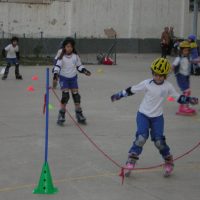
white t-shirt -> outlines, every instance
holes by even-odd
[[[189,59],[186,57],[176,57],[172,65],[176,67],[177,66],[179,65],[180,66],[179,69],[179,73],[185,76],[191,75],[190,74],[190,68]]]
[[[16,53],[19,52],[19,47],[17,44],[14,48],[12,44],[9,44],[9,45],[5,47],[5,52],[6,50],[7,54],[6,58],[16,58]]]
[[[166,99],[168,96],[172,96],[176,99],[180,98],[180,94],[176,92],[176,91],[172,84],[165,80],[163,84],[159,85],[155,84],[153,80],[152,79],[148,79],[141,82],[137,85],[132,86],[131,89],[132,92],[135,93],[142,91],[146,92],[145,93],[145,95],[139,108],[139,112],[140,112],[149,117],[157,117],[162,115],[163,113],[163,103]]]
[[[61,60],[57,60],[54,70],[54,73],[57,73],[61,75],[62,76],[69,78],[75,77],[77,74],[77,70],[80,71],[84,68],[78,55],[74,54],[70,54],[72,55],[64,55],[62,59]]]

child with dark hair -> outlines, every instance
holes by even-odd
[[[6,57],[7,65],[5,69],[4,76],[3,74],[2,80],[6,80],[9,72],[9,68],[10,68],[12,64],[15,65],[15,73],[16,79],[22,80],[22,75],[20,75],[19,70],[19,58],[20,58],[19,54],[19,50],[18,41],[19,41],[17,37],[13,37],[11,40],[11,44],[10,44],[3,49],[2,53],[3,57]]]
[[[62,91],[61,108],[60,107],[57,123],[59,125],[63,125],[64,121],[65,123],[65,118],[66,106],[69,100],[70,96],[69,91],[71,91],[71,92],[75,106],[75,110],[76,116],[78,123],[85,124],[86,124],[86,119],[83,114],[82,112],[81,103],[81,97],[79,93],[78,86],[78,78],[77,71],[86,75],[86,76],[90,76],[91,74],[82,64],[80,59],[76,52],[75,47],[75,42],[73,38],[67,37],[63,42],[63,46],[62,51],[59,56],[54,68],[54,79],[57,80],[59,75],[60,86]]]

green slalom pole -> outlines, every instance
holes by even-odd
[[[58,189],[54,187],[52,178],[50,168],[48,162],[48,139],[49,121],[49,68],[47,68],[46,71],[46,96],[45,100],[46,112],[46,119],[45,136],[45,156],[44,163],[43,165],[41,174],[38,185],[33,191],[33,194],[50,194],[48,195],[54,194],[58,192]]]

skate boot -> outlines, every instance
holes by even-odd
[[[125,175],[126,177],[130,177],[131,173],[131,172],[135,167],[136,161],[139,159],[137,155],[133,153],[131,153],[130,155],[129,153],[128,159],[125,166],[126,170],[125,168]]]
[[[58,125],[62,126],[65,121],[65,110],[64,109],[60,109],[59,111],[57,123]]]
[[[86,124],[86,118],[83,116],[82,109],[80,108],[75,111],[76,113],[76,118],[78,123],[82,124]]]
[[[10,65],[8,64],[5,69],[4,76],[3,74],[2,80],[6,80],[9,72]]]
[[[174,166],[173,159],[172,155],[170,155],[165,158],[164,171],[164,177],[169,177],[172,173]]]
[[[19,71],[19,64],[16,64],[15,69],[15,75],[17,80],[22,80],[22,76]]]
[[[179,108],[178,112],[176,113],[177,115],[192,116],[196,114],[196,110],[190,108],[188,104],[182,104],[184,105],[180,105]]]
[[[17,80],[22,80],[23,79],[22,76],[23,75],[17,74],[15,75]]]
[[[6,80],[7,78],[7,74],[4,74],[2,78],[2,80]]]
[[[196,114],[196,110],[190,107],[189,108],[189,104],[186,105],[187,110],[189,110],[189,112],[193,113],[194,116]]]

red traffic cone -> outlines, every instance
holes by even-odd
[[[33,86],[28,86],[27,89],[27,91],[32,92],[36,91],[35,90]]]
[[[33,81],[34,79],[34,81],[38,80],[38,76],[36,75],[35,74],[32,78]]]

